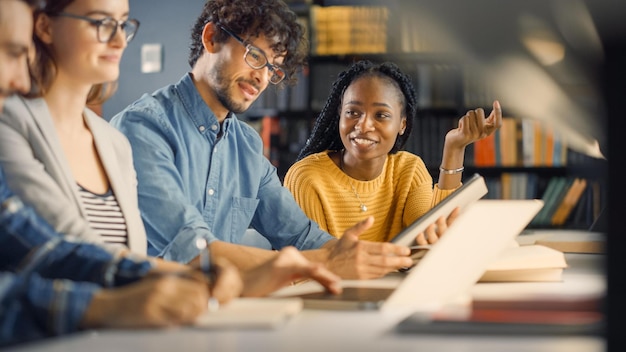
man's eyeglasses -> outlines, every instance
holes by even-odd
[[[77,15],[69,13],[62,12],[55,14],[55,16],[66,17],[82,20],[86,21],[97,27],[97,37],[99,42],[106,43],[110,42],[114,37],[119,26],[124,32],[125,38],[127,43],[131,41],[136,33],[140,24],[139,20],[133,19],[128,19],[123,21],[119,21],[109,17],[97,20],[89,17]]]
[[[269,69],[271,75],[269,81],[273,84],[279,84],[286,76],[286,72],[278,66],[270,64],[264,52],[259,48],[247,43],[241,38],[221,25],[216,25],[240,43],[245,46],[246,50],[243,57],[245,62],[253,69],[261,69],[267,66]]]

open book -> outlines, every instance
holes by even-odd
[[[490,264],[478,282],[528,282],[551,281],[561,281],[563,269],[568,267],[563,253],[548,247],[540,245],[529,245],[519,246],[516,242],[512,242],[512,245],[501,252],[495,261]],[[414,261],[415,265],[419,265],[419,261],[427,252],[432,245],[426,246],[413,246],[411,256]]]

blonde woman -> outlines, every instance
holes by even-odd
[[[125,246],[135,253],[145,254],[147,245],[145,232],[137,204],[136,179],[130,146],[125,137],[87,107],[88,103],[102,103],[113,91],[111,83],[118,79],[121,56],[139,27],[139,21],[129,18],[128,0],[61,0],[47,2],[46,6],[35,14],[34,38],[36,57],[33,75],[39,89],[34,98],[13,97],[7,100],[5,110],[0,121],[0,161],[6,173],[9,186],[59,232],[99,242]]]

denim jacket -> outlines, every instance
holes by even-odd
[[[57,233],[30,208],[25,206],[7,187],[2,170],[0,168],[0,346],[57,335],[65,334],[78,330],[79,324],[95,292],[103,287],[117,286],[132,282],[145,275],[152,267],[152,263],[113,256],[110,252],[92,244],[83,243]]]
[[[210,241],[219,240],[239,244],[247,228],[252,227],[265,237],[276,250],[289,245],[302,249],[316,249],[333,238],[305,215],[288,190],[282,186],[274,167],[263,154],[263,143],[258,132],[231,113],[221,126],[196,89],[189,72],[176,84],[159,89],[151,95],[146,94],[111,119],[111,123],[126,135],[131,144],[138,181],[139,204],[149,243],[148,254],[186,263],[200,254],[194,243],[195,236],[201,236]]]

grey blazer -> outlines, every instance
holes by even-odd
[[[25,99],[17,96],[6,99],[4,111],[0,115],[0,162],[6,174],[9,187],[26,203],[34,207],[37,212],[59,232],[94,242],[101,242],[99,236],[91,229],[81,203],[77,186],[62,148],[46,103],[42,98],[34,99]],[[137,182],[130,145],[125,136],[88,108],[84,110],[85,122],[92,133],[98,154],[127,224],[129,248],[134,253],[146,255],[147,249],[147,241],[145,231],[138,207]]]

